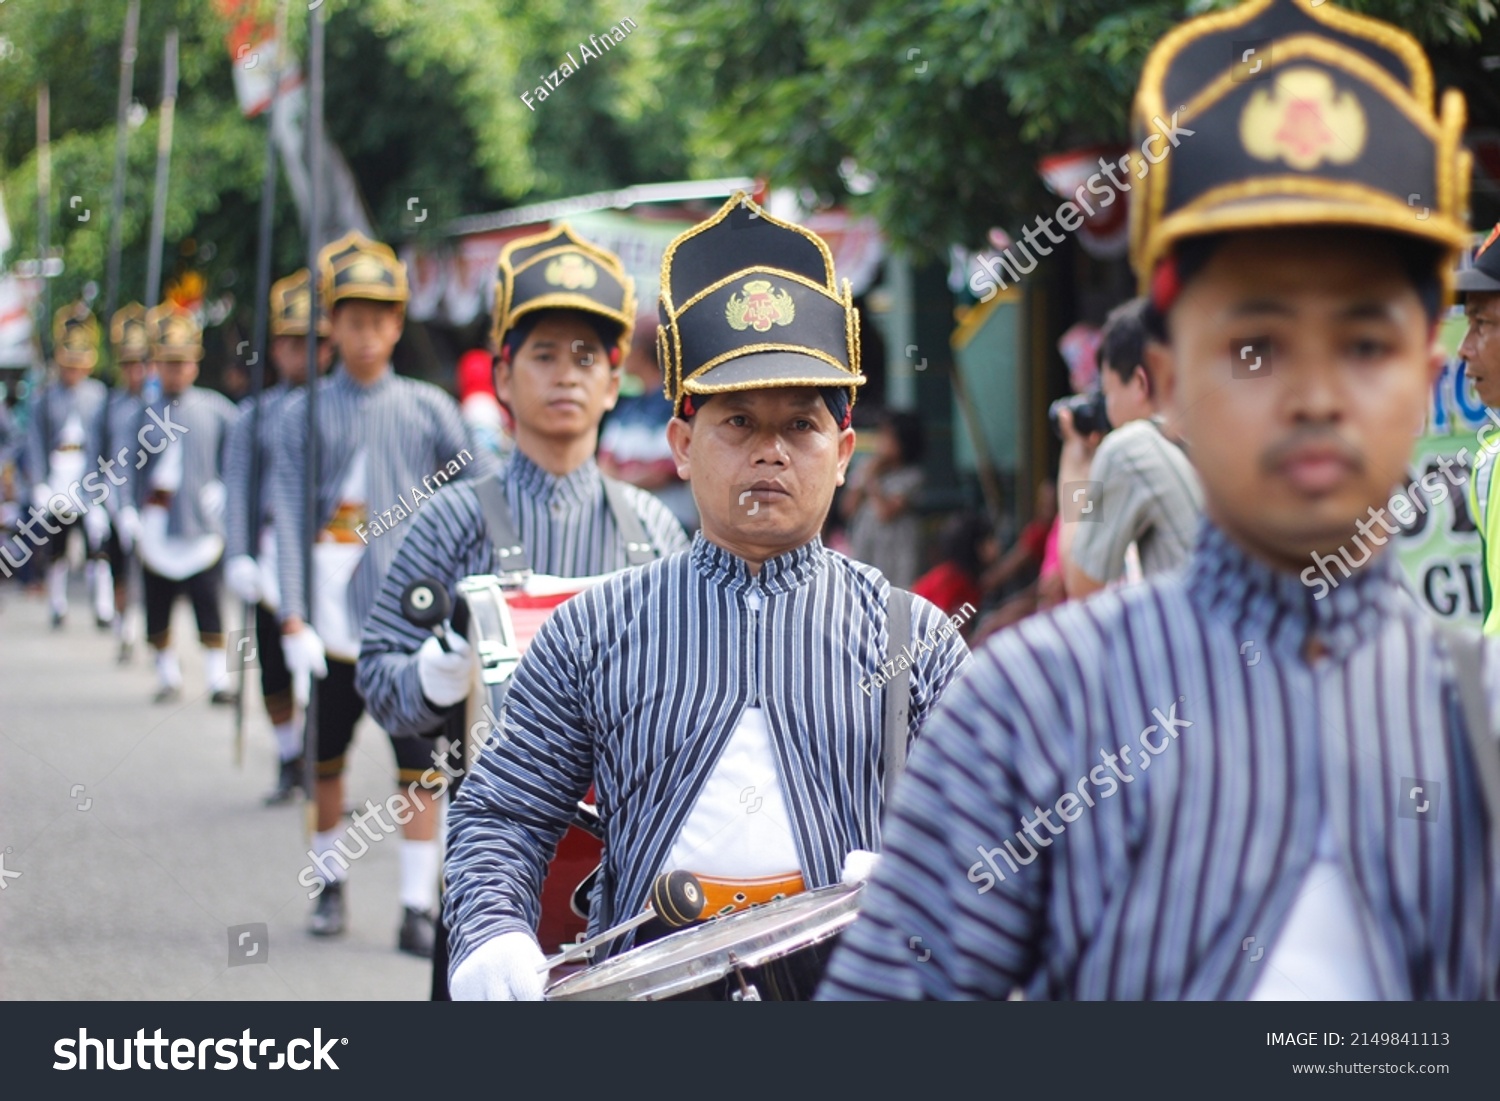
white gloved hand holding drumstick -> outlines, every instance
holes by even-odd
[[[450,994],[454,1001],[541,1001],[547,980],[546,960],[535,938],[528,932],[509,931],[483,942],[452,971],[449,984]]]

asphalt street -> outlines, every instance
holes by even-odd
[[[51,630],[45,598],[0,581],[0,999],[422,999],[428,995],[429,964],[395,950],[399,919],[397,838],[386,835],[350,868],[350,928],[341,938],[315,939],[304,929],[311,904],[299,879],[309,845],[305,803],[266,809],[261,803],[276,773],[274,741],[253,674],[247,678],[243,766],[235,766],[233,709],[209,705],[191,610],[180,600],[172,629],[186,678],[181,702],[154,705],[155,677],[143,643],[130,665],[116,665],[114,638],[95,627],[80,578],[74,577],[70,618],[62,630]],[[386,736],[365,718],[351,747],[348,803],[384,802],[393,790],[394,759]],[[240,611],[226,598],[226,625],[237,625]]]

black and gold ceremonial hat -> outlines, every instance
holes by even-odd
[[[1456,289],[1460,294],[1468,292],[1500,293],[1500,247],[1495,246],[1500,237],[1500,224],[1497,224],[1476,250],[1472,265],[1458,273],[1455,282]]]
[[[172,302],[165,302],[148,311],[146,322],[151,360],[161,362],[199,361],[203,355],[202,331],[193,313]]]
[[[389,246],[372,240],[357,231],[352,231],[321,249],[318,258],[321,305],[331,313],[337,302],[353,299],[404,304],[408,301],[409,291],[405,268]]]
[[[97,364],[100,338],[99,324],[86,304],[81,301],[76,301],[59,309],[54,315],[53,328],[54,357],[60,366],[92,369]]]
[[[1450,89],[1437,101],[1431,65],[1417,40],[1392,25],[1313,0],[1250,0],[1238,7],[1193,19],[1167,34],[1148,55],[1132,110],[1133,141],[1128,180],[1138,190],[1131,205],[1131,259],[1144,292],[1159,265],[1184,238],[1233,231],[1312,225],[1361,227],[1403,234],[1438,245],[1445,282],[1468,235],[1465,223],[1471,158],[1460,142],[1466,114],[1462,94]]]
[[[149,339],[147,329],[147,311],[141,304],[132,302],[115,311],[110,323],[110,337],[117,363],[142,362],[149,358]]]
[[[856,387],[866,381],[859,371],[859,324],[848,280],[837,286],[831,252],[823,240],[810,231],[768,215],[743,192],[736,192],[715,215],[671,241],[661,263],[658,345],[666,395],[680,416],[688,396],[787,386],[845,387],[852,406]]]
[[[500,348],[507,333],[527,314],[548,309],[572,309],[600,316],[621,326],[619,345],[622,356],[629,348],[636,310],[634,284],[616,255],[579,238],[565,222],[547,232],[517,239],[506,244],[498,260],[495,293],[493,338],[496,349]]]
[[[308,269],[304,268],[274,283],[270,289],[270,332],[272,336],[306,337],[309,333],[309,318],[311,302],[310,275]],[[331,326],[326,313],[320,308],[317,328],[318,336],[328,336]]]

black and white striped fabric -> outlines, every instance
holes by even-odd
[[[493,457],[470,441],[454,400],[436,386],[388,372],[368,387],[353,381],[341,363],[318,383],[318,527],[332,519],[350,462],[360,448],[366,449],[366,495],[371,515],[394,508],[401,501],[411,502],[412,489],[442,470],[447,478],[448,463],[460,464],[455,479],[482,477],[499,469]],[[307,449],[307,392],[304,386],[285,400],[278,417],[277,458],[272,476],[282,620],[309,617],[301,567],[304,542],[304,477]],[[362,624],[373,604],[381,581],[411,525],[409,520],[369,540],[368,547],[349,584],[350,611],[355,624]]]
[[[144,398],[118,387],[109,392],[107,402],[100,421],[100,456],[108,463],[113,463],[111,471],[121,471],[141,460],[144,445],[138,438],[144,406]],[[117,516],[121,507],[132,502],[125,495],[111,491],[104,504],[112,518]],[[152,445],[157,446],[153,435]]]
[[[235,405],[217,391],[190,386],[176,398],[162,397],[143,407],[131,439],[142,441],[133,448],[136,457],[122,473],[126,479],[123,496],[140,508],[149,494],[153,471],[169,445],[182,450],[182,480],[167,509],[167,535],[189,538],[207,534],[224,535],[223,516],[205,506],[202,490],[212,482],[220,481],[228,432],[239,414]]]
[[[26,474],[32,483],[46,482],[49,476],[51,452],[59,445],[61,434],[70,417],[76,414],[87,438],[82,446],[87,457],[85,472],[98,470],[95,458],[100,452],[99,436],[101,420],[108,396],[106,387],[97,379],[85,378],[70,389],[57,380],[43,389],[32,399],[29,411],[29,424],[24,453]],[[69,485],[48,486],[56,493],[69,494]],[[75,496],[86,504],[90,495],[83,493]]]
[[[740,559],[699,535],[689,552],[626,571],[564,603],[542,626],[514,676],[502,716],[503,730],[491,737],[451,808],[445,909],[456,965],[483,941],[506,931],[535,929],[542,872],[578,801],[593,783],[606,835],[603,869],[591,899],[590,932],[599,931],[640,910],[714,764],[748,706],[764,709],[804,877],[811,888],[837,883],[848,851],[881,848],[883,689],[873,685],[888,651],[886,612],[890,586],[880,573],[813,542],[765,562],[757,576]],[[912,611],[910,733],[920,729],[940,695],[968,663],[968,650],[946,616],[928,602],[916,598]]]
[[[419,735],[436,730],[443,714],[430,708],[422,695],[415,652],[431,632],[412,626],[400,613],[401,592],[412,580],[425,577],[441,581],[456,600],[458,582],[467,575],[500,573],[501,567],[474,490],[465,483],[450,484],[419,510],[387,574],[364,629],[356,685],[376,721],[393,735]],[[562,478],[549,474],[517,450],[501,476],[513,522],[535,572],[562,577],[589,577],[627,567],[627,553],[606,499],[600,472],[592,459]],[[626,485],[623,493],[661,557],[687,549],[689,542],[677,519],[653,495]]]
[[[1216,528],[1204,525],[1186,568],[1037,617],[995,638],[935,715],[894,802],[884,858],[869,887],[860,919],[842,941],[819,996],[827,998],[1003,998],[1019,987],[1031,999],[1244,999],[1253,991],[1312,862],[1321,825],[1327,823],[1353,886],[1362,935],[1350,954],[1367,960],[1384,999],[1475,999],[1500,964],[1500,902],[1482,798],[1448,659],[1436,622],[1411,599],[1388,552],[1320,599],[1295,577],[1252,560]],[[1487,657],[1489,706],[1500,712],[1500,664],[1493,644]],[[1327,649],[1312,665],[1303,654],[1310,639]]]
[[[258,444],[260,455],[260,478],[256,521],[252,526],[248,487],[252,453],[252,428],[256,423],[257,399],[247,398],[239,405],[240,417],[231,431],[227,445],[223,480],[226,488],[226,560],[237,555],[258,556],[260,532],[273,518],[271,486],[276,453],[278,413],[292,391],[286,384],[279,383],[263,390],[259,398]]]

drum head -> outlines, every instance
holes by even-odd
[[[808,948],[836,935],[856,919],[862,885],[826,887],[736,913],[666,936],[552,984],[545,993],[547,1000],[658,1000],[681,994],[726,976],[739,967],[754,967]]]

